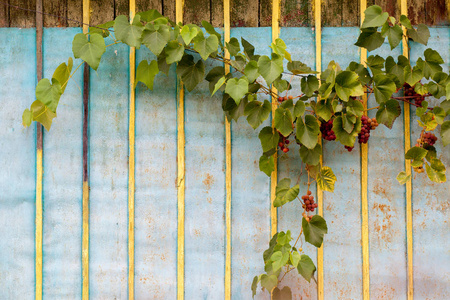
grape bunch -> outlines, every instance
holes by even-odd
[[[423,144],[430,145],[428,146],[433,146],[436,142],[438,138],[432,133],[428,132],[427,132],[423,134],[422,139]]]
[[[330,141],[332,141],[336,139],[336,136],[333,130],[332,129],[333,125],[333,121],[332,119],[327,122],[322,122],[320,126],[320,130],[324,139]]]
[[[284,137],[284,136],[280,134],[280,142],[278,143],[278,147],[279,145],[281,151],[283,151],[285,153],[289,152],[289,150],[288,146],[290,142],[288,138],[290,137]]]
[[[307,212],[313,212],[315,208],[319,207],[318,206],[318,204],[314,202],[314,197],[315,196],[311,195],[311,191],[308,190],[306,195],[305,195],[301,197],[304,203],[302,206]]]
[[[346,150],[347,148],[348,152],[351,152],[353,150],[354,146],[350,147],[351,146],[344,146]]]
[[[362,123],[362,127],[360,132],[358,135],[358,141],[360,144],[367,143],[369,139],[370,135],[370,131],[376,129],[374,128],[378,127],[378,123],[376,119],[374,118],[369,118],[366,116],[362,116],[361,119]]]
[[[425,99],[425,97],[424,96],[417,93],[415,91],[414,87],[411,87],[409,84],[405,83],[404,86],[404,96],[410,97],[414,97],[415,103],[418,106],[422,107],[422,103]],[[420,84],[420,83],[421,82],[417,83]]]
[[[278,102],[281,103],[288,100],[288,99],[291,100],[293,99],[293,96],[283,96],[285,97],[279,96],[278,98]]]

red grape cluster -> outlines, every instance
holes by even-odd
[[[369,118],[366,116],[362,116],[361,119],[362,123],[362,127],[360,132],[358,135],[358,141],[360,144],[367,143],[369,139],[370,135],[370,131],[375,129],[378,125],[377,119],[373,118]]]
[[[436,142],[438,138],[433,134],[433,133],[427,132],[423,134],[422,139],[423,144],[426,144],[430,146],[433,146]]]
[[[287,101],[288,99],[291,100],[293,99],[293,96],[283,96],[285,97],[279,96],[278,98],[278,102],[280,102],[280,103],[284,101]]]
[[[278,146],[281,148],[279,149],[285,153],[289,152],[289,150],[288,146],[290,142],[288,138],[289,137],[285,137],[280,134],[280,138],[281,140],[278,144]]]
[[[314,202],[314,197],[315,196],[311,195],[311,191],[308,190],[307,193],[308,194],[301,197],[304,203],[302,206],[307,212],[311,212],[315,210],[314,209],[318,207],[318,204]]]
[[[412,87],[407,83],[405,83],[404,86],[404,96],[410,97],[414,97],[415,103],[418,106],[422,107],[422,103],[425,99],[426,98],[422,95],[416,93],[414,87]],[[420,83],[421,82],[417,83],[420,84]]]
[[[354,146],[350,147],[351,146],[344,146],[345,148],[346,149],[350,152],[353,150]]]
[[[332,141],[336,139],[336,136],[333,130],[332,129],[333,125],[333,121],[332,119],[327,122],[322,122],[320,126],[320,130],[324,139],[330,141]]]

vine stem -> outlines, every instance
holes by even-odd
[[[61,87],[62,87],[66,86],[68,82],[73,76],[80,67],[82,64],[83,66],[84,61],[80,63],[72,73],[66,81]]]

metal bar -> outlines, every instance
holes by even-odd
[[[274,155],[274,170],[271,175],[271,185],[270,183],[271,192],[270,190],[271,198],[270,214],[271,220],[271,236],[275,235],[278,229],[277,208],[272,204],[275,200],[276,196],[277,176],[277,171],[278,167],[277,162],[277,152]],[[280,4],[279,0],[273,0],[272,5],[272,41],[274,42],[279,36],[279,24]],[[275,111],[278,105],[278,100],[276,97],[272,97],[272,127],[275,127]],[[277,94],[277,89],[272,86],[271,89],[273,94]]]
[[[408,283],[407,294],[408,300],[412,300],[414,296],[413,281],[413,239],[412,216],[412,179],[410,178],[406,183],[406,211],[407,233],[407,271]],[[410,124],[410,105],[404,102],[404,119],[405,149],[405,153],[410,149],[411,145],[411,140],[410,133],[411,135]],[[402,41],[403,51],[403,55],[409,59],[408,43],[407,39],[403,38]],[[407,16],[407,0],[401,0],[401,14]],[[409,160],[405,160],[406,176],[411,175],[411,165]],[[404,29],[404,34],[406,34],[406,29]]]
[[[226,219],[226,246],[225,269],[225,300],[231,300],[231,198],[232,187],[231,184],[232,180],[231,163],[231,125],[226,116],[225,117],[225,142],[226,146],[225,150],[226,158],[226,209],[225,215]],[[230,0],[224,0],[224,38],[227,43],[230,39]],[[230,71],[229,64],[225,64],[225,71],[227,75]],[[228,60],[231,56],[225,47],[225,56]]]
[[[179,93],[177,96],[177,164],[178,172],[177,179],[178,215],[178,225],[177,248],[177,300],[184,300],[184,270],[185,248],[185,227],[184,229],[185,221],[185,135],[184,126],[185,128],[184,119],[184,89],[182,81],[178,81],[178,89]],[[183,12],[184,0],[176,0],[176,23],[183,22]]]
[[[42,125],[37,122],[36,125],[36,133],[37,131],[36,140],[36,196],[35,235],[35,275],[36,279],[35,294],[35,300],[41,300],[43,295],[43,193],[43,134]],[[41,13],[36,13],[36,64],[37,78],[38,82],[42,79],[43,73],[43,56],[42,52],[43,30],[43,17]],[[36,10],[41,11],[43,6],[42,4],[42,0],[36,0]]]
[[[130,79],[129,119],[129,161],[128,184],[128,299],[133,300],[134,298],[134,284],[135,262],[134,250],[135,246],[135,233],[134,229],[135,213],[135,116],[135,73],[136,51],[135,47],[130,47],[129,61]],[[131,24],[135,13],[136,8],[135,5],[135,0],[129,0],[130,20]]]
[[[89,140],[88,136],[89,114],[89,79],[90,77],[89,66],[86,62],[84,65],[83,82],[83,179],[82,202],[82,299],[85,300],[89,299],[89,188],[88,165],[88,148]],[[90,22],[90,0],[83,0],[83,24],[83,32],[86,33],[89,31],[88,23]]]
[[[369,236],[368,213],[368,144],[361,144],[361,199],[362,221],[361,235],[363,267],[363,299],[366,300],[370,299],[370,279],[369,256]],[[363,13],[366,9],[367,5],[367,0],[360,0],[360,8],[361,13],[360,17],[361,25],[364,19]],[[367,49],[361,47],[360,60],[361,64],[366,65],[367,55]],[[364,109],[367,109],[367,94],[363,94],[363,103]],[[364,115],[368,115],[366,111]]]
[[[321,54],[322,50],[321,37],[321,0],[314,0],[315,39],[316,47],[316,71],[321,72],[322,65],[321,62]],[[318,279],[317,286],[317,294],[319,300],[324,300],[324,292],[323,269],[323,245],[318,249],[317,254],[317,275]],[[317,196],[318,210],[318,214],[322,216],[323,214],[323,192],[317,185]],[[320,165],[323,166],[323,155],[320,158]],[[322,140],[320,137],[319,141],[322,146]]]

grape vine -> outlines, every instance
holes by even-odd
[[[160,72],[167,74],[172,65],[188,91],[192,91],[203,80],[208,81],[211,95],[219,91],[223,93],[222,107],[227,118],[236,121],[241,117],[246,117],[248,124],[257,130],[270,115],[274,104],[273,127],[267,126],[259,130],[262,152],[259,162],[259,169],[270,177],[275,169],[274,157],[279,153],[287,156],[292,142],[300,146],[300,156],[308,176],[307,193],[299,198],[299,184],[292,186],[289,177],[279,180],[273,205],[278,208],[297,199],[303,207],[301,232],[293,245],[290,231],[275,233],[263,255],[265,273],[255,277],[251,288],[255,296],[258,285],[272,294],[273,299],[283,299],[291,294],[289,287],[281,289],[277,287],[286,274],[295,270],[309,282],[317,269],[310,257],[297,244],[304,241],[320,248],[328,230],[326,222],[320,215],[314,214],[318,206],[309,187],[314,181],[322,191],[333,192],[336,179],[332,169],[321,164],[322,148],[320,138],[341,143],[349,152],[354,148],[357,139],[360,144],[368,143],[371,133],[380,124],[390,128],[401,113],[400,102],[414,106],[422,130],[414,146],[404,154],[416,173],[426,173],[429,179],[435,182],[446,182],[446,168],[439,158],[435,144],[438,138],[434,132],[439,127],[439,137],[445,147],[450,143],[450,78],[441,66],[444,62],[440,54],[431,48],[426,49],[414,66],[405,55],[384,58],[378,55],[368,56],[366,65],[353,61],[344,69],[332,60],[320,75],[300,61],[293,60],[283,40],[278,38],[270,46],[273,53],[269,56],[256,54],[254,46],[244,38],[232,38],[224,44],[222,36],[206,21],[202,22],[202,28],[193,24],[176,24],[153,9],[137,14],[130,23],[127,16],[118,16],[115,20],[90,28],[88,33],[75,35],[72,45],[73,55],[97,70],[107,47],[122,43],[135,48],[146,47],[156,56],[155,60],[139,62],[136,72],[136,81],[152,89],[155,76]],[[403,15],[397,20],[375,5],[366,9],[359,37],[355,45],[372,51],[378,48],[387,40],[392,50],[400,45],[401,41],[426,45],[430,36],[428,28],[423,24],[413,27],[407,17]],[[41,79],[36,86],[36,99],[22,116],[24,126],[30,126],[33,121],[39,122],[49,131],[61,97],[68,83],[81,64],[73,70],[73,59],[69,58],[67,63],[60,64],[50,79]],[[280,95],[290,92],[292,80],[300,80],[302,95]],[[205,64],[207,60],[217,60],[223,65],[214,67],[206,75]],[[412,177],[403,170],[396,178],[402,185]],[[367,108],[367,97],[374,97],[378,106]],[[427,99],[433,97],[438,99],[435,107],[429,107]],[[368,118],[367,111],[377,109],[376,118]],[[231,66],[232,72],[226,72],[224,65]],[[262,101],[256,95],[262,95],[267,98]]]

